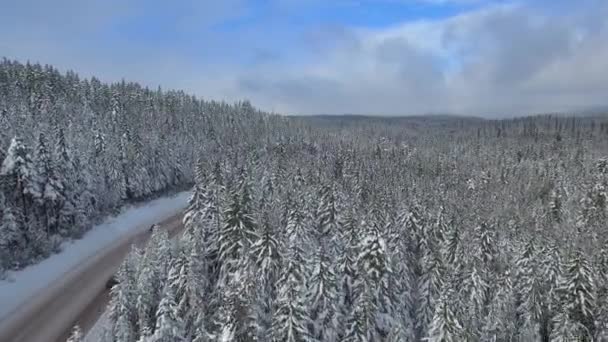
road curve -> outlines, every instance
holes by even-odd
[[[35,342],[64,341],[68,332],[74,324],[80,324],[83,329],[88,331],[106,307],[108,295],[105,285],[107,281],[116,271],[134,243],[139,246],[145,245],[151,233],[145,229],[139,233],[123,238],[113,245],[85,260],[78,266],[53,283],[44,291],[36,295],[21,306],[0,323],[0,341],[13,342]],[[161,227],[168,230],[174,236],[182,227],[182,214],[180,213],[160,222]]]

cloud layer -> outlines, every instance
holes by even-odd
[[[203,96],[231,100],[247,98],[264,109],[287,113],[308,114],[325,113],[329,114],[350,113],[395,115],[434,113],[449,113],[494,116],[508,116],[530,113],[575,110],[608,105],[608,6],[601,1],[582,1],[576,8],[557,2],[536,7],[530,4],[498,2],[489,4],[471,0],[381,0],[377,2],[423,3],[429,14],[384,25],[361,25],[354,19],[329,16],[320,21],[305,16],[324,6],[315,0],[278,0],[263,9],[243,0],[230,0],[220,7],[210,2],[167,7],[131,2],[127,4],[105,2],[92,9],[72,0],[61,0],[55,10],[27,12],[28,4],[21,3],[0,16],[0,50],[11,58],[38,60],[114,80],[123,77],[156,86],[184,88]],[[61,3],[75,20],[63,23]],[[438,16],[434,11],[447,6],[458,10]],[[353,1],[342,6],[370,6],[370,1]]]

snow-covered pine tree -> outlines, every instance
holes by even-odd
[[[479,252],[478,257],[484,270],[488,270],[490,275],[498,271],[497,266],[497,254],[498,256],[495,234],[493,225],[483,222],[475,227],[474,233]],[[488,281],[492,279],[485,279]]]
[[[78,326],[74,326],[71,333],[66,342],[83,342],[84,340],[84,336],[80,327],[77,325]]]
[[[470,340],[479,340],[484,319],[487,314],[486,306],[488,302],[488,297],[490,297],[490,286],[478,270],[478,266],[474,264],[470,266],[470,270],[464,280],[462,291],[463,293],[463,315],[461,322],[465,330],[465,336]]]
[[[15,200],[22,205],[24,215],[28,215],[32,207],[33,201],[41,197],[38,175],[31,155],[29,149],[20,137],[15,136],[12,140],[4,160],[0,169],[0,175],[10,178],[13,191],[10,198]]]
[[[332,186],[326,185],[321,188],[319,197],[320,199],[319,207],[317,210],[317,234],[316,234],[321,241],[328,244],[337,233],[338,232],[339,218],[339,211],[335,192]]]
[[[564,265],[558,288],[556,291],[562,305],[561,314],[568,317],[557,318],[554,328],[559,328],[560,321],[569,322],[579,327],[577,335],[577,339],[584,342],[590,342],[594,340],[596,329],[595,325],[596,323],[595,315],[596,311],[596,292],[595,275],[585,255],[580,251],[575,251]]]
[[[285,216],[286,225],[284,233],[286,242],[290,243],[296,241],[303,245],[305,247],[311,246],[312,242],[311,232],[310,228],[306,226],[305,214],[303,212],[302,208],[298,207],[298,204],[288,200]]]
[[[178,342],[185,341],[184,334],[185,334],[182,320],[178,313],[178,309],[173,291],[171,286],[167,285],[163,292],[162,300],[161,300],[156,313],[156,327],[154,333],[151,338],[151,342]]]
[[[357,296],[355,303],[354,308],[351,312],[347,322],[347,328],[341,341],[348,342],[370,342],[379,340],[378,333],[376,327],[376,313],[377,309],[375,305],[374,301],[369,292],[362,289],[361,293]]]
[[[139,261],[136,252],[131,252],[123,263],[116,275],[118,283],[111,288],[111,298],[108,306],[110,326],[110,333],[114,341],[119,342],[134,342],[143,326],[138,325],[138,313],[136,305],[136,301],[138,294],[136,285],[137,279],[137,269]]]
[[[458,228],[455,224],[451,224],[447,230],[444,238],[441,242],[441,254],[445,264],[455,266],[459,265],[462,261],[460,241],[460,233]]]
[[[207,326],[205,314],[201,313],[196,317],[194,333],[191,337],[192,342],[208,342],[213,341],[213,336],[209,334]]]
[[[237,270],[241,261],[245,259],[246,253],[256,236],[256,224],[251,209],[251,198],[249,193],[250,189],[247,181],[243,175],[239,183],[229,192],[229,203],[223,214],[224,223],[219,233],[218,244],[220,271],[220,282],[225,285],[229,278],[230,274]]]
[[[19,263],[24,262],[31,258],[36,258],[49,253],[48,241],[45,230],[41,228],[35,214],[35,203],[41,196],[39,185],[39,178],[28,147],[24,143],[20,137],[15,136],[12,140],[4,160],[0,169],[0,177],[4,177],[6,190],[5,201],[16,203],[20,210],[11,212],[14,215],[19,215],[16,221],[23,233],[24,245],[24,252],[20,253],[15,250],[12,251],[18,255]],[[12,221],[10,218],[6,222]]]
[[[508,271],[500,277],[495,285],[494,297],[493,297],[490,302],[487,316],[482,318],[486,321],[481,329],[480,341],[487,342],[510,341],[516,340],[516,306],[513,288]]]
[[[77,176],[72,155],[67,143],[64,130],[60,127],[56,133],[55,160],[58,171],[62,176],[63,199],[62,204],[58,211],[57,216],[58,229],[62,235],[67,236],[75,228],[79,196],[77,185]]]
[[[373,325],[368,327],[376,331],[370,334],[373,336],[386,337],[394,323],[394,297],[389,286],[389,278],[392,273],[389,256],[385,242],[377,226],[363,222],[362,226],[365,230],[360,241],[359,252],[357,259],[357,267],[360,274],[359,278],[361,279],[360,290],[362,296],[371,300],[375,309],[372,313]],[[368,307],[368,303],[363,305]]]
[[[355,300],[357,295],[356,290],[356,284],[358,284],[358,279],[359,273],[357,267],[357,258],[359,254],[359,226],[353,210],[346,210],[341,226],[343,227],[340,237],[342,249],[338,255],[337,264],[337,276],[339,294],[338,307],[340,311],[339,321],[340,325],[339,331],[340,337],[344,334],[349,317],[354,308]]]
[[[539,277],[537,264],[535,259],[537,255],[534,240],[529,240],[523,248],[522,254],[517,259],[515,273],[515,291],[518,305],[517,310],[517,328],[520,334],[519,338],[523,339],[540,338],[541,331],[547,331],[541,324],[543,320],[544,310],[542,287]]]
[[[305,270],[305,262],[301,248],[297,241],[292,241],[289,246],[289,251],[286,257],[282,271],[277,282],[278,291],[277,298],[275,302],[275,312],[272,318],[271,338],[273,342],[306,342],[311,341],[312,336],[308,329],[311,320],[308,314],[305,302],[305,292],[307,281],[307,273]]]
[[[430,245],[422,248],[424,252],[421,262],[421,274],[418,281],[417,298],[415,317],[416,332],[419,337],[425,336],[432,321],[435,310],[435,303],[439,297],[445,280],[443,279],[444,273],[444,266],[438,251],[433,250]]]
[[[19,255],[10,251],[15,251],[27,248],[26,243],[26,239],[17,218],[13,213],[13,209],[6,202],[2,193],[0,193],[0,205],[2,208],[2,217],[0,223],[0,276],[3,270],[13,267],[20,262]]]
[[[39,133],[38,143],[36,147],[35,161],[39,178],[39,189],[41,196],[38,200],[41,211],[41,216],[44,220],[43,224],[49,233],[53,234],[57,232],[57,222],[56,222],[58,210],[62,207],[63,197],[63,183],[59,178],[55,165],[49,150],[47,141],[44,133]]]
[[[319,244],[312,260],[313,265],[308,290],[308,298],[310,317],[312,321],[312,327],[311,332],[316,340],[323,341],[336,341],[338,333],[338,308],[337,310],[338,290],[336,280],[336,276],[326,248],[323,244]]]
[[[455,295],[454,290],[446,286],[442,291],[442,292],[436,303],[434,310],[433,318],[430,324],[428,332],[424,340],[428,342],[456,342],[466,340],[464,336],[464,329],[459,321],[454,308],[455,303],[453,302]]]
[[[272,322],[274,301],[276,297],[276,283],[282,261],[281,251],[283,247],[268,217],[268,213],[263,213],[260,227],[261,231],[257,235],[257,239],[252,245],[249,253],[256,272],[256,285],[253,307],[255,318],[260,329],[258,335],[261,341],[270,340],[269,334]]]
[[[596,324],[597,329],[596,338],[599,341],[608,340],[608,244],[604,242],[596,261],[598,277],[597,278],[597,301]]]
[[[138,264],[136,287],[137,298],[134,299],[134,304],[136,308],[138,319],[138,325],[140,330],[147,329],[152,332],[154,331],[157,310],[163,295],[163,290],[167,281],[170,263],[172,259],[170,251],[168,235],[165,230],[155,229]]]

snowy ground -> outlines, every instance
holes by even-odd
[[[91,329],[86,335],[83,342],[97,342],[101,341],[104,335],[109,324],[108,317],[108,311],[106,310],[99,318],[95,324]]]
[[[152,224],[169,217],[185,207],[191,192],[187,191],[168,197],[154,200],[143,205],[126,207],[119,215],[109,218],[103,223],[92,228],[82,239],[64,243],[62,251],[37,264],[9,274],[6,280],[0,280],[0,322],[27,300],[85,260],[95,255],[100,251],[122,238],[147,228]]]

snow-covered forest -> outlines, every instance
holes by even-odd
[[[217,148],[228,148],[237,142],[260,146],[256,141],[266,136],[272,125],[282,122],[260,113],[247,102],[232,105],[199,99],[178,91],[151,90],[134,83],[105,84],[94,78],[83,79],[73,72],[61,73],[52,67],[35,64],[24,64],[4,59],[0,64],[0,277],[4,270],[21,268],[56,252],[63,240],[79,237],[96,221],[114,212],[124,204],[148,199],[163,193],[192,187],[194,162],[199,154],[218,153]]]
[[[402,118],[338,117],[286,117],[259,112],[248,101],[231,104],[203,100],[178,91],[151,90],[134,83],[107,84],[49,67],[3,60],[0,64],[0,271],[24,266],[54,253],[63,240],[80,237],[96,221],[130,202],[145,200],[168,191],[193,187],[191,200],[185,214],[183,235],[173,242],[163,230],[156,230],[145,250],[134,249],[119,270],[109,306],[110,325],[104,342],[233,341],[307,342],[360,341],[521,341],[608,341],[608,158],[608,124],[606,118],[542,116],[503,120],[439,116]],[[80,330],[70,340],[80,341]]]
[[[179,241],[170,241],[165,233],[157,230],[145,250],[134,249],[117,274],[118,284],[113,287],[106,341],[126,342],[195,341],[288,341],[423,341],[438,342],[461,341],[608,341],[608,236],[606,232],[608,160],[603,158],[608,144],[608,130],[604,118],[573,118],[542,116],[499,121],[443,117],[394,118],[328,117],[290,119],[299,125],[260,144],[241,143],[205,153],[196,165],[193,194],[184,218],[185,230]]]

